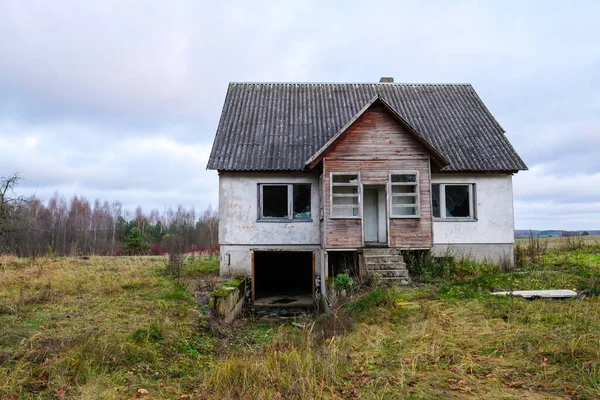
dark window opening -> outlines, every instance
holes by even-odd
[[[470,217],[469,186],[467,185],[447,185],[445,188],[446,212],[446,217]]]
[[[293,187],[293,215],[294,219],[304,219],[311,218],[311,184],[294,184]]]
[[[432,208],[432,213],[435,218],[452,220],[457,219],[474,219],[475,209],[475,203],[473,198],[475,195],[475,184],[455,184],[431,184]]]
[[[394,183],[416,183],[416,174],[395,174],[391,176],[391,182]]]
[[[432,185],[432,197],[433,217],[439,218],[440,216],[440,186],[439,184],[436,184]]]
[[[288,218],[288,185],[264,185],[262,188],[262,200],[263,198],[262,216],[269,218]]]
[[[272,252],[262,251],[264,252],[254,252],[254,280],[255,300],[262,297],[288,295],[313,295],[313,253],[300,251],[296,252],[270,251]]]
[[[345,273],[354,277],[359,277],[359,266],[358,253],[355,251],[330,251],[327,253],[328,267],[328,276],[331,280],[341,273]]]
[[[259,219],[305,220],[310,220],[311,216],[311,184],[259,184]]]

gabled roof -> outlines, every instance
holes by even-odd
[[[402,126],[422,145],[431,153],[437,165],[441,168],[449,164],[445,157],[440,153],[430,144],[428,140],[418,133],[415,129],[378,95],[375,95],[354,117],[350,119],[347,124],[326,143],[304,164],[311,168],[315,166],[325,153],[328,148],[346,132],[349,127],[353,125],[355,121],[359,119],[370,107],[379,102],[392,116],[398,123]]]
[[[527,168],[507,139],[502,128],[487,109],[470,84],[403,84],[385,83],[381,84],[359,83],[230,83],[208,165],[209,169],[238,171],[303,170],[307,163],[376,96],[409,125],[422,139],[449,162],[441,171],[514,172]]]

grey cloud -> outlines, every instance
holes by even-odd
[[[382,75],[392,75],[400,82],[471,82],[506,131],[507,135],[532,170],[515,176],[515,213],[518,227],[545,228],[547,224],[569,224],[580,217],[569,211],[574,203],[596,228],[600,222],[593,198],[598,198],[600,163],[597,150],[600,125],[600,27],[597,23],[600,3],[593,1],[550,3],[543,1],[522,1],[468,3],[388,1],[375,6],[370,2],[198,2],[190,0],[169,4],[156,0],[141,3],[133,0],[93,2],[0,2],[0,146],[24,137],[40,144],[7,150],[0,147],[0,175],[20,169],[29,180],[22,190],[36,190],[47,198],[56,190],[132,204],[215,204],[217,195],[216,173],[204,170],[203,160],[162,147],[135,152],[136,140],[159,140],[209,151],[228,81],[375,81]],[[581,188],[572,187],[572,175],[580,175]]]

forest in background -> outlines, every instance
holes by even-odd
[[[74,196],[68,200],[57,192],[47,201],[34,197],[17,196],[15,190],[21,179],[18,174],[0,178],[0,253],[7,253],[19,256],[43,256],[148,254],[159,255],[164,254],[168,247],[174,243],[188,252],[218,253],[218,211],[211,206],[201,212],[180,205],[175,209],[168,207],[162,212],[156,209],[146,212],[139,206],[132,212],[126,209],[117,201],[111,203],[97,199],[92,202],[82,196]]]

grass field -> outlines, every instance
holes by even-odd
[[[577,246],[571,249],[552,249],[525,259],[520,269],[504,272],[497,266],[465,260],[440,266],[435,274],[423,274],[418,288],[372,289],[344,306],[336,307],[330,317],[320,316],[303,321],[305,329],[284,321],[265,321],[248,317],[229,329],[211,323],[203,306],[198,306],[193,295],[204,280],[212,280],[218,261],[204,258],[187,265],[182,279],[178,283],[164,277],[164,258],[68,258],[27,260],[0,256],[0,399],[48,398],[117,399],[137,398],[252,399],[356,398],[373,399],[403,398],[584,399],[600,398],[600,304],[597,296],[600,285],[600,246]],[[558,287],[581,289],[592,296],[585,300],[552,301],[494,297],[487,294],[490,289],[541,289]]]
[[[566,246],[574,241],[580,242],[585,245],[592,246],[600,244],[600,236],[588,235],[587,236],[567,237],[551,237],[539,238],[539,240],[545,243],[548,248],[553,249],[558,249],[562,248]],[[515,244],[524,244],[528,242],[529,238],[518,237],[520,238],[515,238]]]

